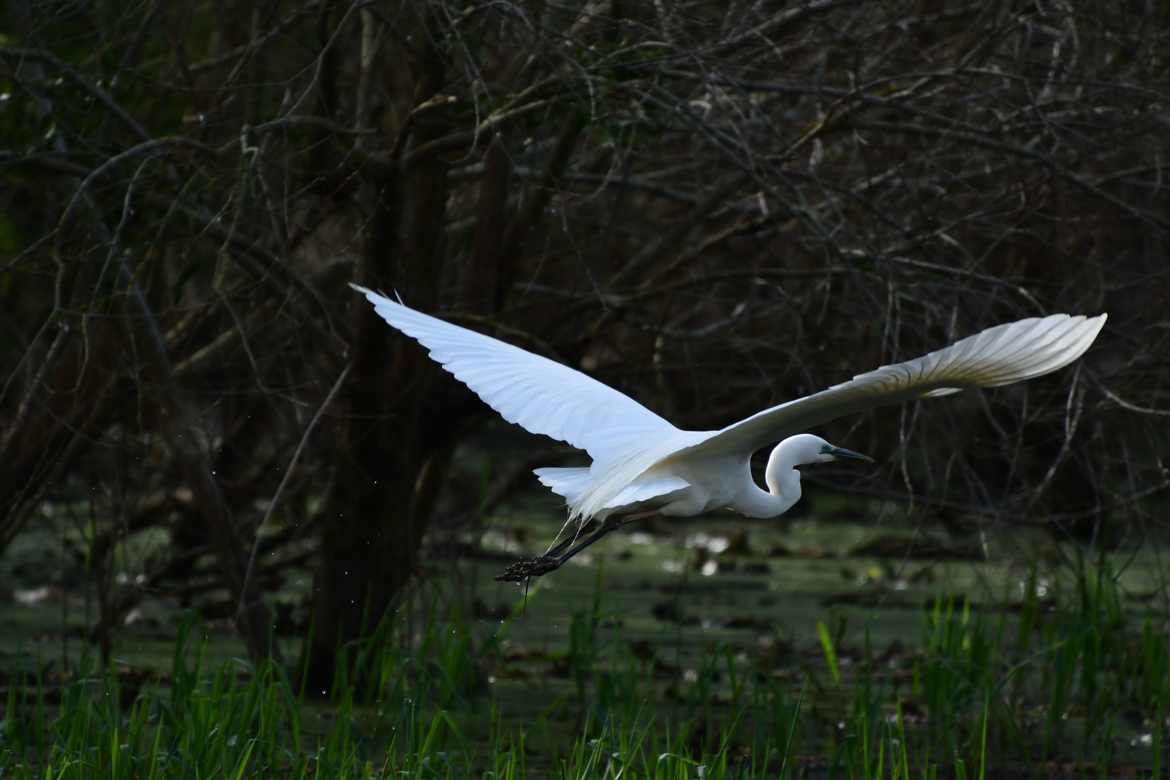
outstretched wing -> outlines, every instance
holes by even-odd
[[[357,285],[350,284],[373,304],[376,311],[388,324],[423,344],[436,362],[459,379],[505,419],[535,433],[543,434],[586,450],[594,460],[604,463],[626,455],[631,449],[677,430],[674,426],[624,394],[569,367],[482,334],[452,324],[417,311]]]
[[[848,413],[918,398],[946,395],[966,388],[1002,386],[1039,376],[1064,367],[1083,354],[1093,342],[1106,321],[1106,314],[1091,318],[1058,314],[996,326],[913,360],[882,367],[812,395],[770,408],[710,434],[705,440],[673,454],[713,455],[750,452]]]

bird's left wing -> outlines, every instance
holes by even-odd
[[[367,289],[350,284],[373,304],[377,313],[392,326],[426,346],[432,358],[472,390],[505,419],[535,433],[543,434],[586,450],[594,460],[603,464],[624,456],[632,449],[679,431],[673,425],[624,394],[569,367],[485,335],[455,325],[414,310]]]
[[[1066,366],[1087,351],[1106,321],[1106,314],[1091,318],[1058,314],[1040,318],[1032,318],[993,327],[919,358],[879,368],[815,394],[773,407],[712,433],[702,441],[672,454],[715,455],[750,452],[848,413],[918,398],[946,395],[967,388],[1001,386],[1036,377]]]

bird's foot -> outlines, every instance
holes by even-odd
[[[507,582],[520,582],[529,578],[543,575],[560,567],[561,561],[556,557],[546,555],[532,558],[523,559],[507,567],[504,573],[494,578],[498,581]]]

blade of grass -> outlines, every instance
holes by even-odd
[[[816,627],[818,635],[826,661],[830,677],[834,685],[840,684],[840,678],[836,653],[831,635],[827,626],[824,621],[818,620]]]

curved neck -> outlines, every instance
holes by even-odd
[[[769,457],[765,472],[765,480],[768,490],[768,494],[776,510],[772,516],[782,514],[792,507],[801,497],[801,474],[795,467],[798,463],[803,462],[790,444],[791,438],[779,443],[772,451]]]
[[[742,495],[736,505],[740,512],[748,516],[758,518],[768,518],[782,515],[801,499],[801,487],[800,472],[794,468],[798,462],[795,453],[782,442],[772,450],[765,472],[765,482],[769,490],[761,490],[753,481],[748,495]]]

